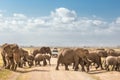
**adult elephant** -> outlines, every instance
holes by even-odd
[[[84,65],[85,66],[87,67],[87,73],[89,70],[89,66],[91,63],[87,58],[86,56],[89,55],[89,51],[86,49],[81,48],[78,48],[74,49],[76,55],[78,59],[79,57],[79,61],[76,61],[74,65],[75,67],[76,72],[78,69],[78,65],[80,64],[82,69],[81,70],[81,71],[85,71]]]
[[[1,54],[3,59],[3,63],[6,69],[9,69],[16,70],[18,64],[19,66],[20,64],[20,60],[21,62],[20,57],[19,46],[16,44],[9,44],[5,43],[4,45],[3,43],[2,50]]]
[[[92,63],[96,63],[97,64],[96,69],[100,66],[102,70],[103,68],[101,62],[101,57],[96,53],[88,53],[90,52],[86,49],[82,48],[79,48],[75,49],[76,54],[79,58],[79,63],[76,63],[75,66],[78,71],[78,68],[77,68],[80,63],[82,70],[83,71],[85,71],[84,67],[85,65],[87,69],[87,73],[89,71],[89,67],[91,64]]]
[[[11,65],[14,66],[12,65],[13,63],[13,53],[11,48],[9,44],[6,43],[2,45],[2,49],[1,54],[3,61],[3,67],[7,68],[5,69],[10,69]]]
[[[11,44],[11,46],[13,53],[13,63],[14,67],[13,65],[13,70],[16,70],[18,65],[20,68],[21,66],[21,55],[19,47],[17,44]]]
[[[50,47],[42,47],[39,49],[35,49],[33,52],[33,54],[34,56],[39,53],[44,54],[50,54],[51,56],[51,51]]]
[[[79,59],[76,55],[74,50],[72,49],[66,48],[62,50],[61,50],[58,56],[57,64],[56,69],[57,70],[59,70],[59,65],[60,63],[65,65],[65,70],[69,70],[68,65],[72,64],[70,63],[75,63],[75,61],[80,61],[79,60]],[[77,62],[77,63],[78,63],[79,62]]]
[[[86,56],[88,60],[92,63],[93,63],[97,64],[96,69],[100,67],[101,67],[102,71],[103,69],[101,61],[101,56],[98,55],[100,54],[98,54],[94,52],[95,53],[90,53],[87,55]]]

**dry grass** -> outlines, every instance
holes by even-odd
[[[0,80],[8,80],[9,77],[12,72],[10,70],[2,69],[4,70],[0,70]]]

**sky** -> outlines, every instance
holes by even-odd
[[[119,38],[120,30],[120,1],[118,0],[68,0],[18,0],[0,0],[0,43],[1,45],[5,43],[16,43],[20,45],[31,46],[29,45],[38,46],[69,46],[73,47],[82,46],[110,46],[108,47],[115,46],[119,46],[120,44],[120,36]]]

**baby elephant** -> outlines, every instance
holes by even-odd
[[[41,66],[40,62],[43,61],[43,66],[47,65],[46,59],[44,55],[45,54],[37,54],[35,57],[35,65],[40,65]]]
[[[110,69],[109,68],[110,64],[112,66],[112,70],[116,69],[114,70],[116,70],[118,66],[118,57],[112,56],[108,56],[105,61],[105,69],[109,71]]]

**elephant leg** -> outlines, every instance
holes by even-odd
[[[58,61],[57,63],[56,70],[59,70],[59,66],[60,62]]]
[[[37,66],[37,60],[35,60],[35,66]]]
[[[72,69],[76,68],[75,67],[75,63],[74,61]]]
[[[50,60],[49,58],[49,65],[51,65]]]
[[[7,64],[5,57],[6,56],[2,56],[3,64],[3,66],[4,68]]]
[[[46,59],[44,59],[43,62],[43,66],[46,66],[47,64]]]
[[[65,70],[69,70],[68,65],[69,64],[65,64]]]
[[[101,68],[101,70],[104,70],[104,68],[103,68],[101,59],[100,57],[99,64]]]
[[[82,67],[81,71],[85,71],[84,64],[84,62],[82,61],[80,61],[81,69]]]
[[[90,70],[90,68],[89,68],[91,64],[86,64],[87,72],[91,71]]]
[[[41,66],[40,61],[36,61],[39,63],[36,63],[40,66]]]
[[[95,63],[98,65],[94,68],[98,69],[100,65],[99,63]]]
[[[74,66],[74,71],[78,71],[78,67],[80,60],[78,56],[75,56],[74,59],[74,64],[73,68]]]
[[[12,70],[16,71],[17,67],[17,63],[14,65],[14,69]]]
[[[10,60],[11,70],[14,70],[16,62],[16,61],[12,59]]]
[[[10,69],[10,60],[7,56],[6,63],[5,69]]]
[[[112,67],[112,72],[114,70],[115,66],[114,64]]]
[[[109,65],[106,65],[106,70],[109,71]]]

